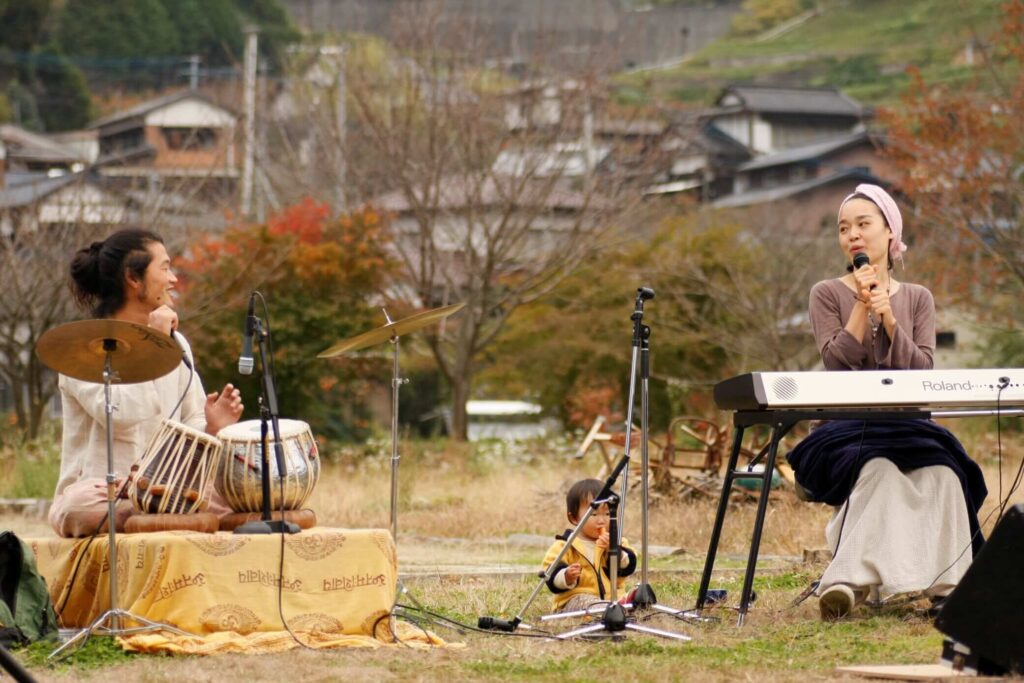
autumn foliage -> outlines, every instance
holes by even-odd
[[[1024,282],[1024,186],[1021,182],[1024,158],[1024,0],[1012,0],[1002,5],[1002,27],[984,46],[982,63],[969,83],[934,87],[924,82],[919,73],[912,72],[912,83],[899,108],[881,113],[888,132],[890,154],[903,174],[899,187],[913,207],[910,236],[922,247],[916,253],[931,256],[928,279],[940,293],[976,306],[981,312],[998,310],[998,292],[1019,294]]]
[[[378,214],[369,208],[332,218],[328,206],[307,198],[258,225],[241,224],[194,244],[177,264],[184,296],[185,329],[197,351],[197,358],[208,392],[229,381],[242,386],[247,418],[256,418],[259,366],[251,378],[240,378],[236,367],[249,292],[258,289],[266,302],[266,310],[257,302],[256,315],[269,322],[274,350],[275,376],[281,416],[308,421],[317,434],[355,438],[363,435],[368,425],[365,402],[376,381],[387,379],[382,362],[353,359],[319,360],[316,355],[336,342],[385,323],[373,301],[380,301],[392,266],[387,253],[388,242]]]

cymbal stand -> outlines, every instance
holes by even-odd
[[[389,340],[392,345],[392,378],[391,383],[392,393],[391,439],[390,498],[390,529],[397,556],[398,546],[398,491],[400,455],[398,441],[399,419],[399,391],[401,386],[409,382],[408,378],[400,377],[400,335],[394,334]],[[402,582],[401,578],[397,578],[397,585],[398,595],[406,597],[421,614],[427,614],[423,606]],[[403,608],[398,604],[397,595],[393,615],[397,615]],[[388,325],[394,323],[385,309],[382,309]]]
[[[107,473],[106,477],[108,508],[108,550],[110,607],[89,626],[81,630],[49,655],[48,659],[58,658],[75,645],[83,645],[94,632],[102,635],[121,636],[156,630],[166,630],[180,635],[189,636],[194,635],[169,625],[143,618],[118,607],[117,555],[116,540],[116,515],[117,479],[114,472],[112,431],[113,427],[112,415],[116,408],[112,405],[111,384],[119,379],[112,366],[112,355],[117,349],[117,339],[103,339],[105,358],[103,376],[106,422]],[[142,625],[131,628],[123,626],[131,621]]]

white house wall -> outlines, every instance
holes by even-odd
[[[38,218],[40,224],[65,223],[110,224],[124,222],[126,206],[114,196],[94,186],[85,184],[77,184],[63,188],[46,198],[39,206]]]
[[[751,142],[750,114],[743,113],[718,117],[714,119],[714,125],[722,131],[743,145],[749,147]]]
[[[776,151],[773,141],[773,129],[771,124],[757,115],[745,112],[719,117],[714,119],[715,126],[740,143],[758,154],[765,154]]]
[[[576,216],[568,214],[556,214],[546,213],[534,217],[526,237],[502,260],[526,263],[554,250],[564,249],[566,234],[576,225]],[[463,254],[467,232],[471,229],[469,223],[464,217],[453,214],[445,214],[435,219],[433,235],[437,252],[452,254]],[[411,249],[408,255],[415,256],[416,250],[414,246],[419,234],[419,224],[412,216],[403,216],[395,219],[394,225],[398,234],[405,235]],[[472,227],[472,242],[474,250],[482,256],[487,246],[484,231],[479,218]],[[497,226],[504,214],[494,210],[484,218],[490,226]],[[520,219],[512,217],[513,222]]]
[[[773,145],[772,126],[770,124],[759,117],[755,117],[752,123],[753,140],[749,147],[756,153],[765,154],[776,151]]]

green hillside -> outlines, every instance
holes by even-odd
[[[966,63],[966,46],[976,38],[984,45],[998,25],[1000,0],[819,0],[819,13],[784,33],[773,37],[769,32],[753,37],[725,37],[674,67],[622,75],[619,79],[626,100],[666,100],[698,105],[709,104],[722,86],[733,81],[785,85],[834,86],[869,105],[894,102],[907,84],[906,68],[918,67],[929,83],[954,83],[969,76],[975,70]],[[975,64],[980,63],[980,53],[975,50]]]

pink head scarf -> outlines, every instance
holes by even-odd
[[[876,185],[863,183],[855,187],[855,191],[846,197],[841,204],[839,210],[840,215],[846,203],[858,195],[862,195],[870,199],[880,210],[894,236],[889,245],[889,254],[892,259],[903,261],[903,253],[909,248],[901,241],[903,225],[901,214],[895,201],[884,189]]]

